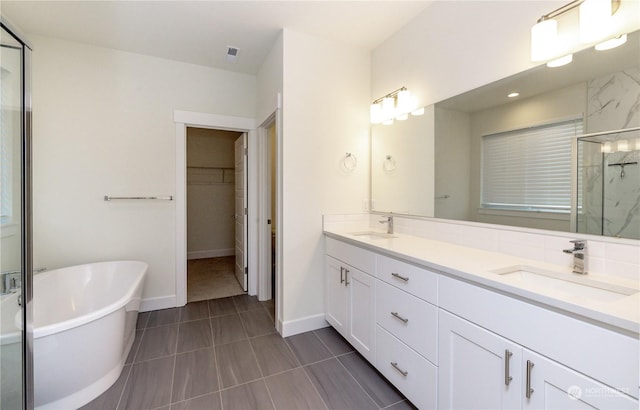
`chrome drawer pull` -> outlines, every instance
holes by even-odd
[[[345,279],[344,281],[344,269],[345,271],[344,267],[341,266],[340,269],[340,282],[341,284],[344,283]]]
[[[513,353],[506,349],[505,352],[505,370],[504,368],[505,379],[504,381],[506,386],[510,386],[509,385],[513,378],[510,375],[510,359]]]
[[[393,316],[401,321],[406,324],[408,322],[408,318],[404,318],[400,316],[397,312],[390,312],[392,316]]]
[[[405,282],[408,282],[409,278],[410,277],[405,277],[395,272],[394,271],[391,275],[396,278]]]
[[[395,369],[401,374],[405,377],[408,375],[408,371],[404,371],[398,366],[397,362],[390,362],[391,366]]]
[[[526,365],[526,384],[525,395],[527,399],[530,399],[532,394],[534,390],[531,386],[531,375],[534,364],[531,360],[527,360]]]

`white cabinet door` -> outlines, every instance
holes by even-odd
[[[350,306],[348,324],[349,322],[349,330],[347,338],[356,349],[367,359],[371,362],[375,361],[374,351],[375,343],[375,278],[361,271],[347,265],[345,274],[346,276],[346,287],[349,293]]]
[[[522,348],[518,345],[480,327],[440,309],[439,314],[439,362],[438,391],[439,409],[520,409],[522,402]]]
[[[345,284],[345,273],[343,265],[338,260],[326,255],[325,262],[325,308],[326,312],[325,316],[327,321],[340,333],[345,337],[347,333],[347,323],[349,311],[348,308],[348,290]]]
[[[542,356],[524,349],[523,354],[524,380],[523,409],[592,409],[638,409],[638,401],[626,395]],[[528,390],[530,398],[524,397]]]

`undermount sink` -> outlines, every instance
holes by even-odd
[[[493,273],[500,275],[508,281],[516,284],[525,285],[529,287],[552,289],[553,291],[560,292],[569,295],[583,297],[603,302],[612,302],[637,293],[639,289],[602,282],[589,278],[588,275],[584,276],[570,273],[561,273],[524,265],[516,265],[491,271]]]
[[[382,232],[374,231],[361,231],[359,232],[354,232],[348,233],[351,235],[364,238],[365,239],[387,239],[398,238],[395,235]]]

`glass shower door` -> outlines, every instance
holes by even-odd
[[[29,50],[21,40],[2,22],[0,30],[0,237],[0,409],[32,408],[31,377],[31,340],[30,317],[31,303],[30,282],[31,278],[30,213],[30,105]]]

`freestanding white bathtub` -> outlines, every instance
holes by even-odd
[[[114,261],[75,266],[50,271],[35,275],[33,291],[34,383],[35,406],[39,409],[75,409],[89,402],[107,390],[119,377],[135,337],[135,327],[139,310],[144,279],[148,265],[138,261]],[[20,327],[19,316],[16,314],[16,324]]]

